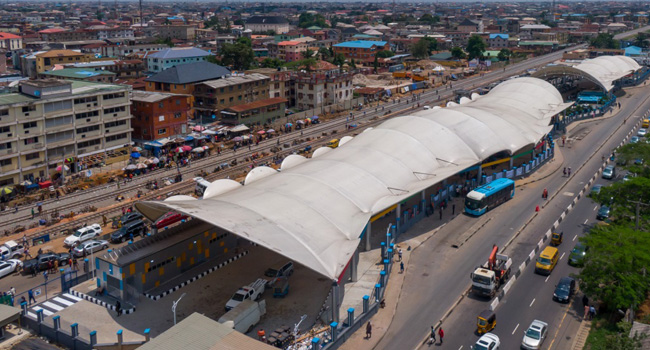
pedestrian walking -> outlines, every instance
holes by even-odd
[[[429,344],[431,345],[435,343],[436,341],[436,334],[434,326],[431,326],[431,328],[429,340]]]
[[[563,176],[566,177],[567,173],[567,169],[568,168],[564,167],[563,172]]]
[[[118,318],[122,313],[122,310],[121,305],[119,301],[120,300],[116,301],[116,305],[115,306]]]
[[[438,330],[438,335],[440,339],[440,344],[442,344],[443,343],[444,333],[443,329],[440,327]]]
[[[404,271],[404,264],[402,260],[400,263],[400,273],[403,273]]]
[[[398,251],[398,257],[400,262],[402,261],[402,257],[403,253],[401,247]]]
[[[571,167],[568,167],[567,170],[568,177],[572,176],[571,175]]]
[[[122,215],[125,215],[126,211],[126,208],[124,207],[121,208],[122,212]]]
[[[22,241],[24,247],[28,247],[28,242],[25,234],[24,236],[23,234]]]
[[[34,208],[31,208],[31,218],[34,219],[35,215],[35,213]]]
[[[439,219],[442,220],[443,210],[442,206],[440,206],[439,209]]]
[[[583,307],[589,305],[589,300],[587,296],[585,295],[583,295],[582,301]]]
[[[46,283],[48,282],[48,271],[44,271],[43,274],[45,284]]]
[[[372,326],[369,320],[366,326],[366,339],[370,339],[371,338],[372,330]]]
[[[452,215],[456,214],[455,213],[455,204],[456,203],[452,204]]]
[[[35,304],[36,302],[36,298],[35,300],[34,294],[32,289],[29,289],[28,292],[29,305],[31,305],[32,300],[33,300]]]
[[[590,319],[593,319],[594,318],[596,314],[596,310],[594,306],[592,304],[589,309],[589,313]]]
[[[583,319],[586,320],[588,319],[590,309],[589,305],[585,305],[584,308],[584,312]]]
[[[103,226],[106,227],[107,225],[108,220],[106,216],[104,215],[102,215]]]

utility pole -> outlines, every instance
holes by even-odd
[[[640,222],[639,224],[640,213],[640,209],[641,205],[648,206],[650,205],[650,203],[644,203],[640,201],[629,201],[636,204],[635,215],[635,230],[639,231]]]

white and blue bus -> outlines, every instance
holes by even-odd
[[[515,192],[515,184],[513,180],[505,178],[501,178],[491,182],[491,183],[478,187],[467,194],[465,204],[465,212],[470,215],[479,216],[490,210],[513,197]]]

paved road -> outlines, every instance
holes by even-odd
[[[558,265],[548,278],[535,274],[533,265],[529,264],[524,272],[514,283],[509,292],[496,309],[498,328],[493,332],[499,336],[505,349],[516,348],[521,341],[525,328],[536,318],[549,323],[550,333],[543,349],[569,349],[572,343],[583,314],[580,294],[568,305],[552,301],[552,295],[557,281],[563,276],[567,276],[579,270],[567,264],[568,255],[577,241],[596,221],[595,217],[598,205],[587,197],[583,197],[577,203],[575,207],[562,221],[556,231],[565,232],[565,242],[558,247],[561,259]],[[642,110],[650,109],[650,100],[643,101],[648,95],[648,90],[644,89],[644,93],[638,90],[630,99],[624,99],[621,115],[601,122],[591,122],[575,129],[574,135],[588,132],[590,136],[574,144],[572,149],[566,149],[565,158],[569,161],[581,153],[589,153],[611,134],[613,136],[605,143],[604,151],[608,151],[615,147],[632,128],[636,118],[621,126],[622,117],[628,115],[635,115],[634,110],[638,107]],[[475,331],[475,316],[488,306],[486,302],[469,296],[455,309],[450,318],[443,323],[443,328],[455,331],[447,333],[446,346],[453,349],[468,348],[479,336],[467,336]],[[564,209],[598,170],[602,162],[598,152],[566,185],[558,196],[552,200],[550,206]],[[547,222],[540,223],[540,227],[524,231],[507,252],[513,259],[513,266],[517,269],[551,225],[557,217]],[[595,183],[608,184],[609,180],[602,180],[599,175]],[[555,180],[566,181],[566,177]],[[622,127],[613,133],[618,125]]]
[[[490,248],[494,243],[502,247],[534,213],[535,206],[543,204],[541,193],[543,188],[547,188],[551,194],[561,191],[519,236],[507,253],[513,257],[514,266],[518,266],[535,246],[544,233],[574,198],[563,193],[578,193],[580,185],[577,174],[567,186],[563,187],[568,180],[560,175],[521,187],[514,199],[486,215],[492,218],[475,236],[459,249],[450,247],[471,225],[468,221],[485,220],[459,216],[413,253],[404,283],[399,304],[391,325],[375,349],[416,348],[425,337],[429,327],[437,322],[470,286],[469,274],[474,268],[487,260]],[[622,117],[633,114],[648,93],[634,93],[631,98],[621,98],[622,110],[617,117],[587,124],[576,128],[573,134],[583,135],[582,140],[575,142],[571,148],[561,148],[567,165],[576,170],[592,156],[594,150],[622,123]],[[451,344],[455,335],[459,337],[458,347],[471,341],[476,313],[487,307],[487,301],[480,300],[477,307],[469,312],[471,318],[450,326],[443,326]],[[619,130],[590,164],[592,170],[580,172],[580,176],[589,177],[594,173],[602,153],[609,152],[616,140],[621,140],[623,132]],[[650,104],[646,102],[644,108],[649,108]],[[470,298],[464,300],[474,301]]]

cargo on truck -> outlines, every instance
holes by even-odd
[[[493,298],[499,289],[506,283],[510,275],[510,268],[512,264],[512,260],[506,255],[502,254],[498,254],[498,246],[494,245],[488,261],[487,265],[478,267],[470,275],[472,282],[471,292],[477,295]]]

